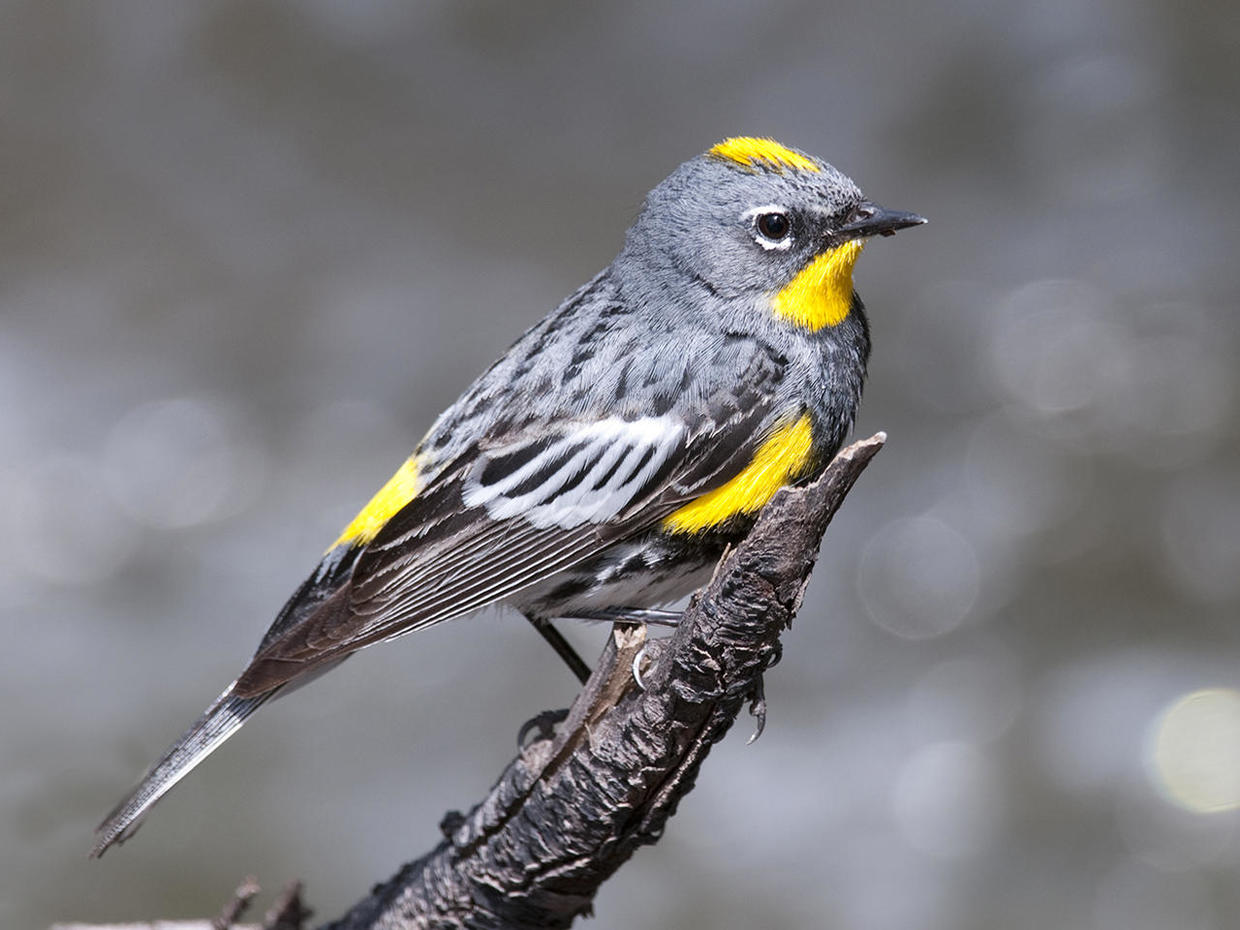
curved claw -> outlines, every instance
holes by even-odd
[[[548,740],[554,737],[554,725],[565,721],[569,714],[569,709],[545,710],[524,723],[518,733],[517,745],[520,750],[526,747],[526,738],[532,730],[538,730],[537,740]]]
[[[767,708],[764,690],[764,678],[759,677],[750,701],[749,712],[755,719],[755,729],[747,741],[747,745],[754,743],[762,734],[765,728]]]
[[[634,680],[640,690],[645,691],[646,686],[642,679],[641,666],[646,656],[647,646],[644,644],[634,657],[632,664],[632,671]]]

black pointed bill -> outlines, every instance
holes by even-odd
[[[839,237],[845,239],[865,238],[876,235],[891,236],[898,230],[927,223],[926,219],[914,213],[889,209],[867,201],[863,201],[855,207],[847,223],[835,232]]]

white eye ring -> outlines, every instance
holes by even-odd
[[[780,239],[773,239],[761,233],[757,228],[757,219],[766,214],[776,213],[787,216],[789,211],[784,206],[777,204],[768,204],[746,210],[743,216],[752,230],[755,242],[767,251],[785,251],[791,248],[793,237],[790,223],[788,233]]]

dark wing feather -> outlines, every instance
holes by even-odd
[[[690,435],[682,434],[662,461],[632,450],[633,468],[616,467],[616,456],[600,443],[597,457],[583,465],[579,437],[572,433],[547,435],[534,439],[553,455],[556,443],[563,445],[562,468],[556,473],[520,443],[477,454],[442,471],[432,484],[396,514],[357,558],[350,580],[311,614],[273,639],[269,636],[237,683],[236,694],[259,694],[365,646],[411,632],[499,601],[591,557],[617,541],[650,529],[686,502],[726,482],[748,465],[770,422],[768,409],[757,407]],[[574,519],[595,506],[594,485],[609,472],[617,487],[630,480],[623,503],[603,521]],[[496,488],[507,488],[522,497],[523,511],[502,517],[510,498],[477,491],[482,475]],[[561,500],[568,484],[581,490],[578,507],[538,511]],[[526,478],[544,468],[545,500]],[[518,465],[507,472],[494,463],[508,453]],[[541,525],[526,515],[542,512]]]

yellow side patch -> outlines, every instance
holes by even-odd
[[[820,172],[821,168],[815,161],[769,138],[745,137],[731,137],[717,144],[708,151],[708,155],[730,161],[749,169],[763,168],[781,173],[786,169]]]
[[[419,488],[417,456],[413,456],[405,462],[348,525],[333,544],[332,548],[348,543],[363,544],[371,542],[389,519],[417,495]]]
[[[776,315],[804,328],[814,330],[837,325],[845,319],[850,311],[853,291],[852,273],[856,262],[864,246],[864,241],[856,238],[821,254],[797,274],[795,278],[772,298],[772,306]]]
[[[754,513],[766,504],[778,490],[794,479],[803,475],[812,462],[812,430],[809,415],[803,415],[799,420],[778,430],[759,447],[749,465],[738,475],[725,484],[682,507],[665,519],[662,525],[669,532],[694,533],[722,523],[736,515]]]

